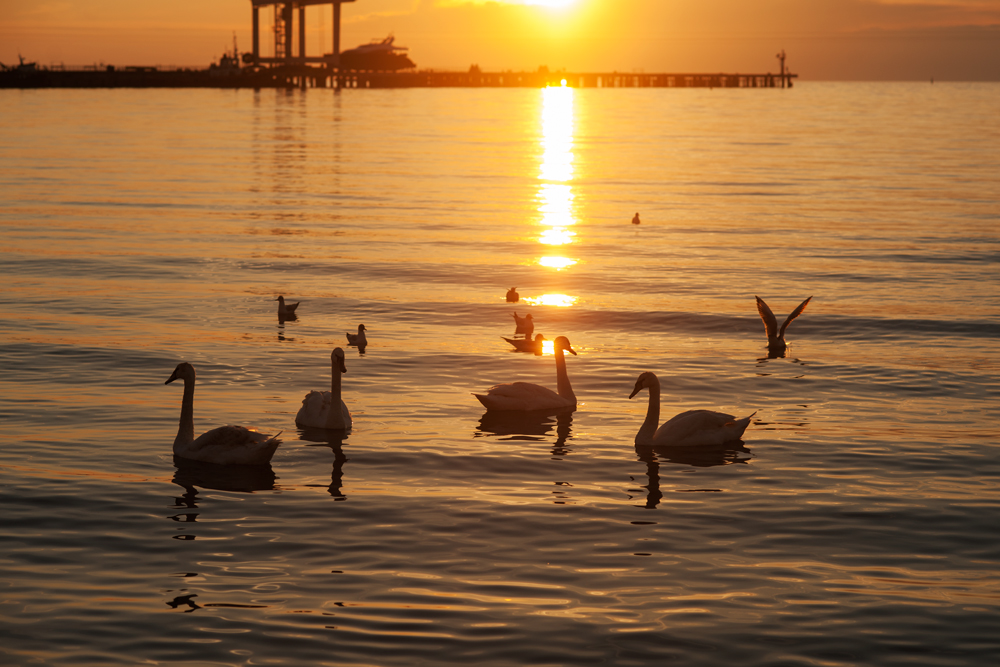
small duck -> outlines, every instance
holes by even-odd
[[[367,345],[367,341],[365,333],[366,329],[365,324],[358,324],[358,334],[345,333],[349,344],[353,346],[364,347]]]
[[[765,327],[768,340],[769,357],[773,358],[784,356],[787,346],[783,336],[789,323],[803,313],[806,307],[813,297],[809,297],[800,304],[787,318],[779,329],[774,315],[766,303],[759,297],[755,296],[758,311]]]
[[[641,221],[640,220],[639,214],[637,211],[631,221],[633,225],[639,225]]]
[[[516,287],[512,287],[507,291],[506,296],[506,302],[511,303],[517,303],[519,300],[519,295],[517,291],[516,292]]]
[[[542,334],[537,334],[534,340],[529,338],[521,339],[511,339],[503,337],[504,340],[514,346],[518,351],[525,352],[532,352],[537,356],[541,356],[543,351],[543,341],[546,340]]]
[[[649,390],[649,401],[646,417],[635,438],[635,445],[669,447],[714,446],[740,441],[753,415],[739,419],[731,415],[714,411],[701,409],[685,411],[675,416],[657,428],[660,411],[660,382],[653,372],[643,372],[638,378],[629,399],[645,388]]]
[[[533,333],[534,327],[531,313],[529,313],[522,317],[520,317],[514,312],[512,314],[515,320],[516,326],[515,334],[521,333],[529,336]]]
[[[301,302],[297,302],[293,304],[286,304],[283,296],[279,295],[275,300],[279,302],[278,307],[278,319],[295,319],[297,316],[295,312]]]
[[[280,442],[278,435],[272,436],[241,426],[229,425],[215,428],[194,439],[193,412],[193,398],[196,379],[195,369],[189,362],[179,363],[165,384],[169,384],[179,379],[183,381],[184,386],[179,427],[173,446],[173,455],[186,459],[224,465],[263,465],[269,463]]]

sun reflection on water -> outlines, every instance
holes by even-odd
[[[562,307],[567,307],[571,306],[577,301],[577,297],[563,294],[544,294],[537,297],[525,297],[520,299],[531,305],[542,305]]]
[[[563,257],[553,256],[546,256],[539,259],[538,263],[543,266],[560,270],[576,264],[577,260]]]
[[[561,86],[542,89],[543,100],[541,124],[542,134],[541,143],[542,151],[537,198],[541,225],[547,228],[540,232],[539,243],[551,246],[565,246],[573,243],[577,234],[570,229],[576,222],[573,209],[574,193],[570,182],[574,176],[574,91],[570,87]],[[575,297],[559,294],[547,294],[527,301],[541,305],[570,306],[576,301]],[[538,264],[559,271],[577,264],[579,260],[560,256],[543,256],[538,259]]]

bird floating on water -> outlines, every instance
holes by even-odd
[[[813,297],[811,296],[806,299],[797,307],[790,314],[779,329],[774,315],[766,303],[759,297],[755,296],[758,310],[765,327],[768,340],[768,351],[771,358],[783,356],[787,346],[784,337],[785,330],[792,321],[804,312],[807,305]]]
[[[658,427],[660,411],[660,382],[655,374],[647,371],[640,374],[630,395],[630,399],[644,388],[649,389],[649,403],[646,417],[635,438],[635,444],[642,446],[688,447],[695,446],[716,446],[740,441],[754,413],[747,417],[738,419],[734,416],[714,411],[701,409],[685,411],[673,417]]]
[[[640,220],[639,214],[637,211],[631,221],[633,225],[639,225],[641,221]]]
[[[358,324],[358,334],[345,333],[349,344],[354,346],[363,347],[367,346],[367,341],[365,333],[366,329],[364,324]]]
[[[304,398],[295,419],[297,425],[309,427],[340,430],[352,428],[352,420],[349,410],[342,399],[342,374],[346,373],[345,356],[343,349],[338,347],[331,352],[331,391],[310,391]]]
[[[576,355],[568,339],[562,335],[555,339],[553,344],[557,374],[557,392],[533,383],[519,382],[500,384],[490,388],[486,394],[473,394],[488,410],[505,411],[522,411],[575,409],[577,401],[567,374],[564,350]]]
[[[512,314],[515,320],[516,325],[515,334],[521,333],[529,336],[533,333],[534,327],[532,315],[529,313],[522,317],[520,317],[514,312]]]
[[[295,319],[297,316],[295,312],[301,302],[297,302],[293,304],[286,304],[284,297],[279,295],[275,300],[279,302],[278,307],[278,319]]]
[[[281,441],[278,438],[279,433],[274,436],[267,435],[241,426],[229,425],[216,428],[206,432],[195,439],[193,423],[193,399],[196,376],[195,369],[190,363],[182,362],[175,369],[165,385],[181,378],[184,387],[178,432],[173,445],[173,453],[179,457],[192,460],[225,465],[263,465],[269,462]]]
[[[538,356],[542,355],[543,349],[543,341],[547,340],[540,333],[535,336],[534,341],[530,337],[523,339],[512,339],[503,337],[504,340],[514,346],[518,351],[527,352],[531,352]]]
[[[516,287],[512,287],[507,291],[506,296],[506,302],[511,303],[517,303],[519,300],[519,295],[517,291],[516,292]]]

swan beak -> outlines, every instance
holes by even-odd
[[[567,346],[566,350],[575,356],[577,356],[577,354],[572,348],[568,347]]]
[[[345,362],[343,358],[339,359],[340,372],[346,374],[347,372]]]
[[[164,384],[168,384],[178,379],[178,376],[176,370],[172,373],[172,374],[168,380],[166,380]]]
[[[637,383],[635,387],[629,396],[629,399],[633,398],[642,388],[642,387]]]

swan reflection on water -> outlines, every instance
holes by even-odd
[[[706,447],[655,447],[639,445],[635,446],[637,458],[646,464],[646,473],[649,483],[641,488],[646,489],[646,500],[642,508],[655,509],[662,499],[663,494],[660,488],[660,463],[670,463],[695,467],[709,467],[734,464],[747,464],[752,457],[752,452],[744,446],[743,441],[720,446]],[[676,491],[715,491],[715,489],[679,489]],[[638,489],[629,492],[641,493]]]
[[[334,460],[331,475],[331,482],[327,490],[336,501],[345,501],[348,497],[342,493],[343,479],[343,466],[349,460],[343,450],[343,446],[351,430],[336,430],[308,427],[298,427],[299,438],[310,443],[310,447],[319,447],[326,446],[330,448],[334,456]]]
[[[275,489],[276,476],[269,463],[261,465],[224,465],[191,460],[182,457],[174,456],[175,471],[172,482],[185,489],[185,493],[180,497],[175,499],[174,506],[178,508],[198,509],[198,488],[226,491],[248,493]],[[196,514],[179,514],[169,518],[179,522],[194,523],[198,519]]]
[[[557,413],[542,414],[514,411],[488,411],[482,415],[475,437],[492,437],[499,436],[499,440],[512,441],[528,441],[543,442],[555,427],[556,440],[553,444],[551,452],[554,457],[566,456],[570,451],[565,442],[571,437],[573,410],[568,410]]]

